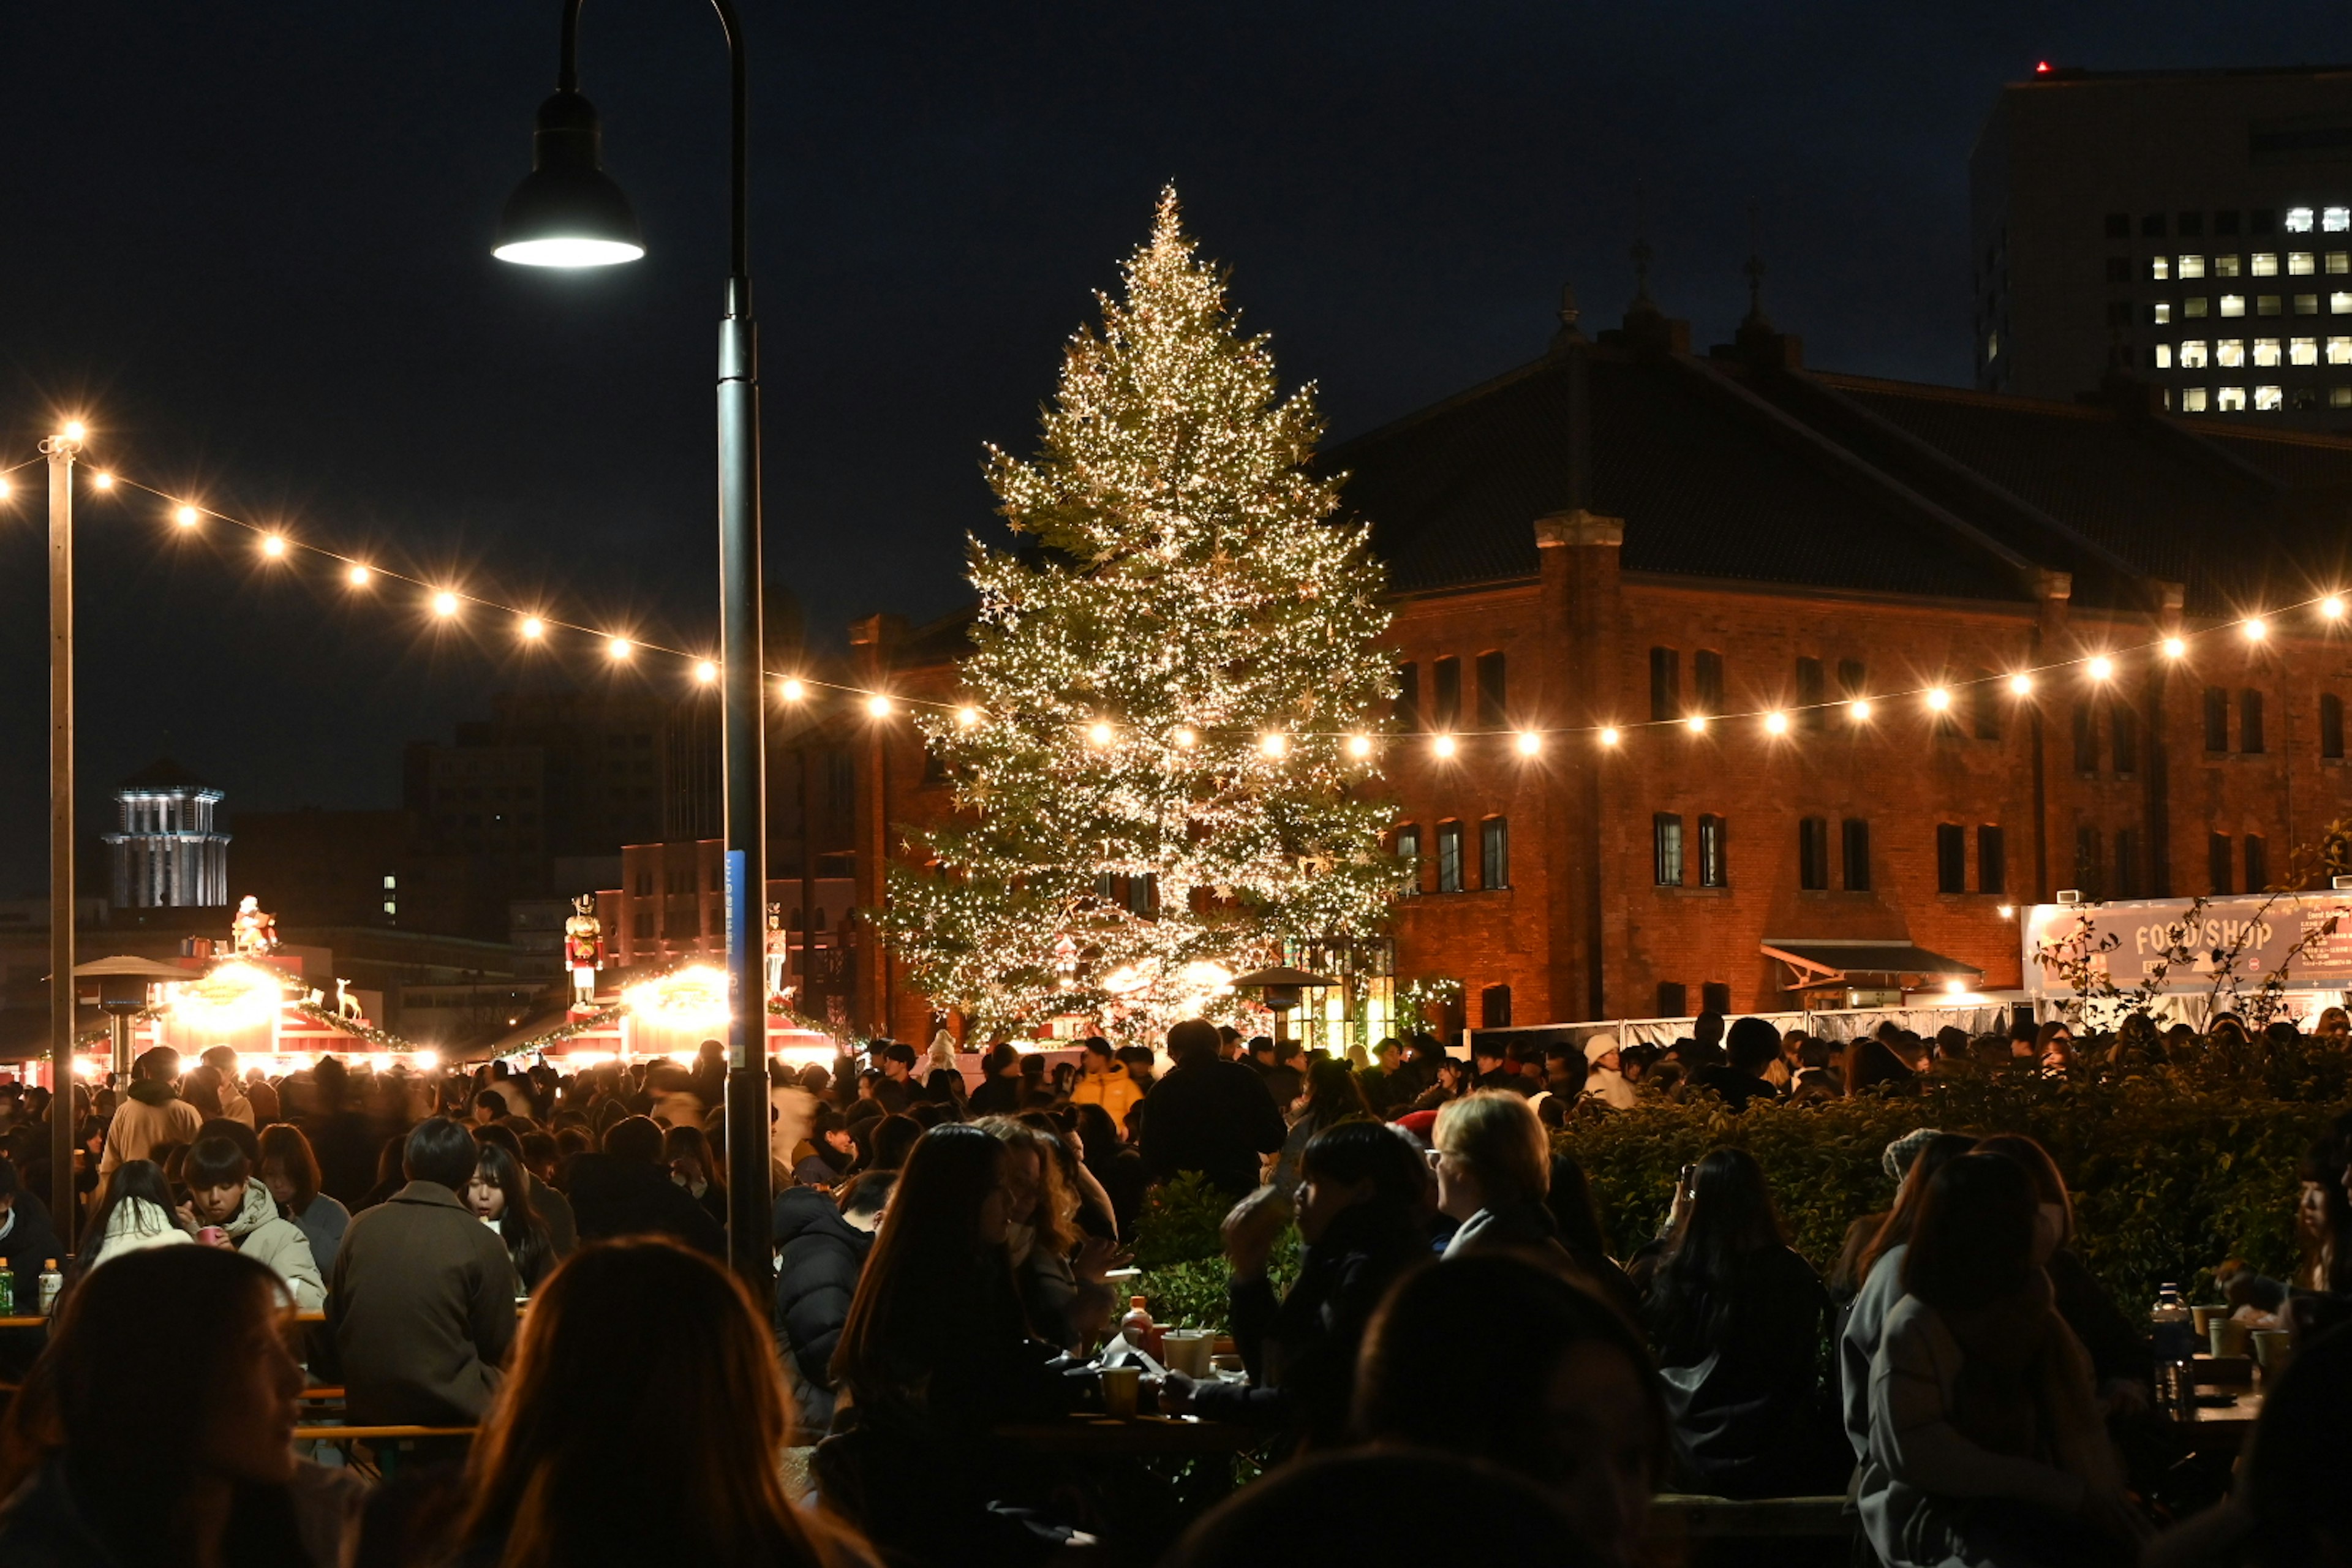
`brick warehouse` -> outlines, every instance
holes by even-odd
[[[2020,982],[2016,907],[2074,887],[2096,899],[2266,887],[2347,803],[2342,695],[2352,690],[2352,637],[2314,600],[2351,580],[2352,439],[2166,415],[2146,385],[2118,378],[2097,402],[2070,405],[1817,372],[1753,309],[1731,344],[1700,355],[1643,294],[1618,329],[1587,340],[1571,310],[1545,356],[1324,454],[1389,566],[1402,698],[1385,771],[1399,805],[1393,844],[1420,860],[1419,891],[1397,908],[1395,975],[1461,984],[1460,1024],[1480,1026],[1790,1006],[1800,970],[1765,949],[1811,949],[1816,979],[1883,986],[1919,982],[1943,954],[2002,989]],[[876,901],[891,828],[947,808],[904,724],[871,731],[859,803],[861,900]],[[961,617],[914,632],[877,616],[852,634],[866,678],[915,696],[951,691]],[[923,1037],[934,1016],[885,953],[867,950],[863,1016],[900,1037]],[[2078,662],[2012,689],[2014,671]]]

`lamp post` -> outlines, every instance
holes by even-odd
[[[711,0],[729,44],[731,92],[731,248],[719,342],[718,382],[718,490],[719,531],[723,803],[730,1014],[726,1117],[730,1262],[764,1300],[772,1278],[769,1235],[770,1116],[764,980],[765,821],[759,425],[755,342],[749,274],[746,58],[741,26],[730,0]],[[582,268],[633,261],[645,254],[641,232],[628,200],[600,167],[601,133],[594,110],[577,88],[576,50],[581,0],[563,0],[557,90],[537,110],[532,171],[512,194],[501,216],[495,253],[499,259],[531,267]]]
[[[75,950],[75,829],[73,721],[72,469],[84,429],[78,422],[40,443],[47,458],[49,509],[49,651],[51,687],[50,761],[50,912],[51,1212],[60,1242],[70,1253],[74,1240],[74,1036],[76,1007]]]

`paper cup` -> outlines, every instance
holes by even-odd
[[[2253,1331],[2251,1336],[2254,1358],[2266,1375],[2273,1376],[2284,1372],[2293,1359],[2294,1350],[2291,1331],[2278,1330],[2267,1330]]]
[[[2190,1308],[2194,1331],[2199,1340],[2205,1340],[2209,1337],[2210,1322],[2217,1317],[2226,1317],[2231,1310],[2225,1306],[2205,1305],[2194,1305]]]
[[[1204,1331],[1170,1330],[1163,1334],[1163,1359],[1169,1369],[1196,1379],[1209,1376],[1213,1338]]]
[[[1130,1364],[1101,1369],[1099,1374],[1106,1415],[1120,1420],[1133,1419],[1137,1414],[1141,1374],[1140,1366]]]
[[[2243,1357],[2249,1353],[2249,1326],[2226,1316],[2215,1316],[2210,1321],[2209,1336],[2210,1353],[2217,1358],[2230,1358]]]

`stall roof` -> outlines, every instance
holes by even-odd
[[[1807,975],[1809,984],[1832,982],[1848,975],[1979,976],[1982,968],[1948,957],[1901,940],[1767,939],[1760,944],[1763,953],[1790,964]]]

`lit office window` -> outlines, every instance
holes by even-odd
[[[2352,314],[2352,291],[2340,290],[2332,292],[2329,296],[2329,311],[2333,314]]]
[[[2235,255],[2224,255],[2212,258],[2212,275],[2218,278],[2232,278],[2240,276],[2240,258]]]
[[[2151,324],[2161,326],[2170,324],[2172,321],[2173,307],[2170,301],[2156,301],[2151,304],[2150,310]]]
[[[2299,293],[2294,296],[2294,313],[2299,316],[2310,316],[2318,314],[2318,296],[2315,293]]]
[[[2352,336],[2332,336],[2326,340],[2326,363],[2330,364],[2352,364]]]
[[[2352,272],[2352,252],[2343,251],[2326,252],[2325,269],[2328,274],[2336,275]]]
[[[2189,297],[2182,301],[2182,312],[2185,319],[2202,319],[2208,315],[2208,300],[2203,297]]]
[[[2167,344],[2159,343],[2153,346],[2152,353],[2154,369],[2172,369],[2171,348]]]
[[[2311,252],[2289,252],[2287,258],[2287,272],[2293,276],[2305,276],[2313,274],[2315,269],[2315,254]]]
[[[2318,364],[2317,339],[2299,337],[2289,341],[2289,363],[2299,366]]]
[[[2330,407],[2352,407],[2352,386],[2340,385],[2328,388],[2328,403]]]
[[[2215,342],[2215,363],[2219,367],[2229,368],[2242,367],[2245,363],[2243,340],[2220,340]]]
[[[2249,258],[2251,275],[2259,277],[2276,276],[2278,271],[2277,256],[2273,253],[2255,253]]]
[[[2282,297],[2273,293],[2256,296],[2256,315],[2266,317],[2274,317],[2282,314]]]
[[[2288,208],[2285,216],[2284,226],[2288,233],[2311,233],[2314,227],[2314,213],[2312,208],[2305,206]]]
[[[2254,389],[2254,408],[2258,411],[2275,411],[2284,407],[2283,389],[2275,385],[2257,385]]]
[[[2225,412],[2244,410],[2246,404],[2244,388],[2236,386],[2222,386],[2216,389],[2214,405],[2215,410]]]
[[[2168,280],[2170,276],[2170,268],[2169,258],[2163,256],[2154,256],[2149,258],[2149,276],[2151,280],[2161,281]]]
[[[2242,317],[2245,313],[2245,300],[2242,295],[2225,294],[2219,297],[2219,315],[2224,318]]]
[[[2179,344],[2179,364],[2181,368],[2203,368],[2209,363],[2207,342],[2202,340],[2186,340]]]
[[[2206,411],[2209,405],[2207,389],[2202,387],[2187,387],[2180,390],[2180,409],[2186,413],[2198,413]]]
[[[2322,216],[2322,227],[2325,232],[2335,233],[2352,231],[2352,207],[2339,206],[2329,206],[2324,209]]]
[[[2277,367],[2282,362],[2282,340],[2273,339],[2255,339],[2253,342],[2253,363],[2259,367]]]
[[[2178,260],[2178,276],[2182,279],[2200,279],[2206,276],[2206,261],[2203,256],[2183,255]]]

